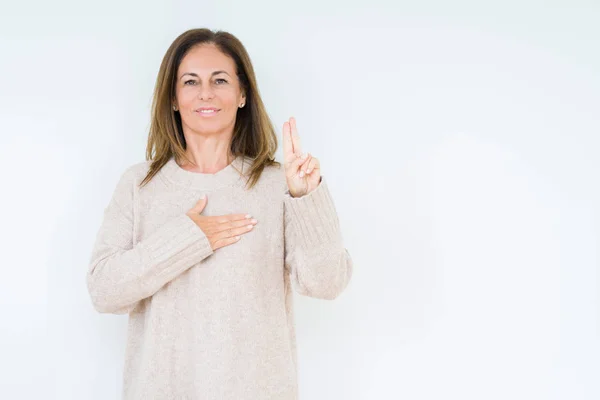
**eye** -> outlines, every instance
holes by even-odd
[[[215,80],[216,82],[221,81],[225,82],[223,83],[227,83],[227,81],[225,79],[219,78]]]
[[[184,84],[184,85],[188,83],[189,82],[196,82],[193,80],[187,80],[189,81],[185,81]]]

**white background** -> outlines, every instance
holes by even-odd
[[[246,45],[256,69],[260,90],[279,135],[284,120],[295,115],[304,148],[320,158],[338,209],[346,245],[355,263],[354,277],[345,292],[335,302],[296,296],[301,399],[474,399],[600,399],[599,247],[600,241],[600,4],[596,1],[505,1],[486,5],[477,1],[349,2],[302,1],[112,2],[3,2],[0,11],[0,135],[2,275],[0,279],[0,399],[117,399],[120,395],[127,317],[95,313],[84,282],[95,233],[118,177],[127,166],[144,160],[152,90],[160,62],[169,44],[186,29],[200,27],[229,30]]]

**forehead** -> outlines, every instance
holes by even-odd
[[[180,64],[178,70],[179,74],[187,72],[202,72],[209,73],[215,70],[224,70],[232,74],[235,72],[235,64],[232,58],[227,55],[213,45],[201,45],[193,48],[185,55]]]

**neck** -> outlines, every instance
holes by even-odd
[[[192,172],[207,173],[214,173],[222,169],[231,163],[234,157],[230,149],[233,130],[225,130],[220,132],[202,133],[195,132],[191,134],[184,129],[184,135],[186,143],[185,157],[188,158],[178,160],[179,165],[183,168]]]
[[[162,168],[161,175],[171,182],[190,189],[211,190],[226,186],[235,185],[243,181],[242,176],[246,173],[244,165],[245,156],[240,156],[231,160],[230,164],[223,164],[220,169],[209,172],[201,172],[196,169],[191,170],[178,165],[173,155]]]
[[[219,155],[207,153],[197,154],[186,152],[186,155],[190,162],[184,159],[179,162],[180,166],[187,171],[203,173],[215,173],[229,165],[235,157],[230,153],[223,155]]]

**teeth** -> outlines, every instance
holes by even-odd
[[[216,112],[216,110],[200,110],[201,113],[212,113]]]

